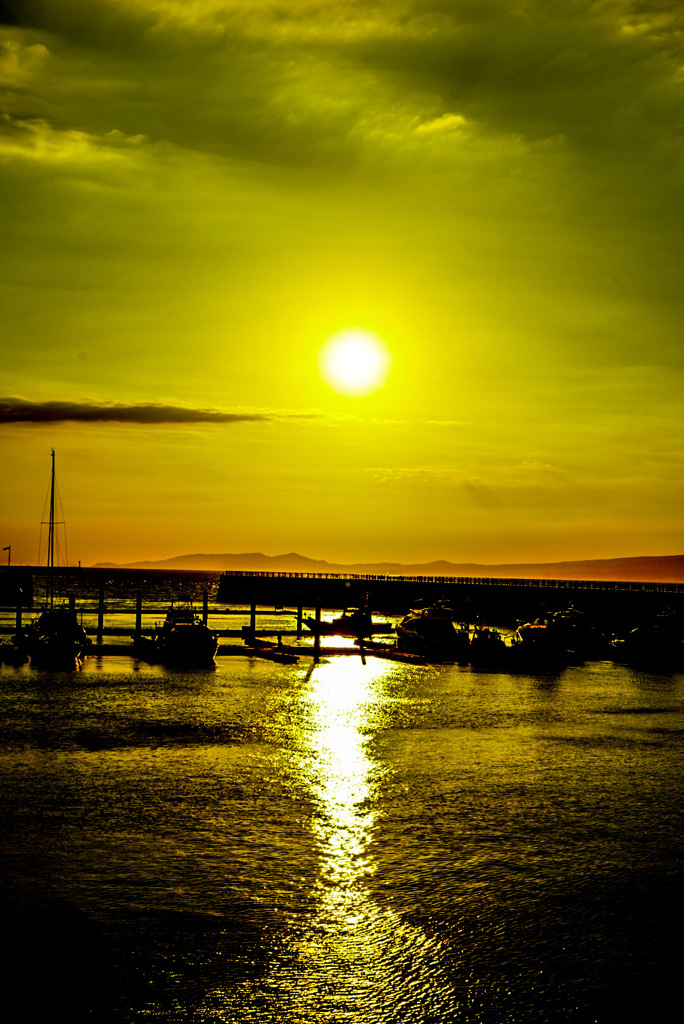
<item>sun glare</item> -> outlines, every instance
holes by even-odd
[[[351,328],[339,332],[328,338],[320,352],[319,365],[321,376],[328,385],[340,393],[353,396],[369,394],[383,386],[388,377],[391,366],[391,355],[384,341],[371,331],[360,328]]]

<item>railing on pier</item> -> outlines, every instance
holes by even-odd
[[[226,570],[221,577],[240,579],[248,578],[289,580],[358,581],[433,585],[504,586],[539,588],[617,591],[640,593],[684,594],[684,584],[672,582],[595,580],[501,577],[481,577],[339,573],[328,573]]]

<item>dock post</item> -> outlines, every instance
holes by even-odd
[[[17,596],[16,612],[15,625],[17,633],[20,633],[22,629],[22,593],[20,590]]]
[[[207,589],[203,589],[202,608],[202,622],[206,627],[208,620],[208,593]]]
[[[103,631],[104,613],[105,608],[104,601],[104,587],[100,585],[98,593],[97,633],[97,638],[98,642],[102,642]]]
[[[318,600],[315,607],[315,624],[314,647],[314,662],[318,662],[320,658],[320,634],[321,612],[321,606]]]
[[[250,609],[250,632],[253,639],[256,633],[256,599],[252,598]]]
[[[73,616],[75,613],[75,594],[68,594],[68,603],[69,611]]]
[[[303,627],[303,601],[300,595],[299,600],[297,607],[297,638],[300,639],[302,635]]]
[[[140,641],[142,625],[142,592],[137,590],[136,595],[135,631],[135,639]]]

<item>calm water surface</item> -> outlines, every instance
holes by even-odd
[[[113,1022],[483,1022],[589,1022],[670,1021],[670,1001],[680,996],[684,759],[684,676],[642,674],[607,662],[574,667],[552,677],[477,673],[458,666],[417,666],[349,657],[285,667],[242,656],[217,658],[217,669],[181,674],[121,657],[89,659],[79,673],[49,674],[28,668],[0,668],[0,861],[4,931],[12,940],[6,993],[21,1000],[16,1020],[59,1018]]]

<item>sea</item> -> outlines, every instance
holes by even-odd
[[[210,669],[175,671],[119,653],[88,656],[79,671],[50,673],[26,666],[0,666],[0,864],[5,1020],[135,1024],[448,1024],[622,1024],[673,1021],[681,1000],[684,857],[684,677],[605,661],[570,666],[550,674],[492,673],[457,665],[408,664],[367,656],[333,656],[279,665],[239,650]],[[132,594],[144,590],[146,619],[159,618],[170,599],[208,597],[210,627],[238,629],[249,621],[249,610],[216,605],[217,573],[133,573],[89,570],[67,582],[87,625],[95,623],[98,586],[106,587],[107,624],[129,622]],[[272,627],[294,628],[296,612],[272,609]],[[12,623],[13,609],[3,609],[0,621]]]

